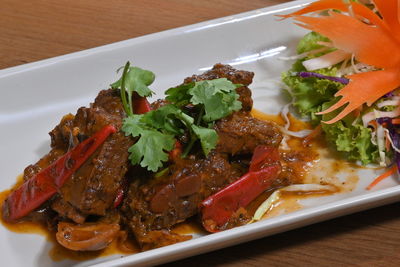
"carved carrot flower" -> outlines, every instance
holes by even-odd
[[[293,18],[297,25],[316,32],[330,39],[334,47],[345,52],[352,54],[358,62],[373,66],[378,70],[376,70],[345,76],[351,81],[334,95],[341,99],[335,104],[319,113],[319,115],[326,114],[341,109],[337,116],[324,123],[331,124],[337,122],[353,111],[358,109],[365,103],[370,106],[381,97],[400,86],[400,24],[399,20],[400,0],[375,0],[373,5],[377,12],[359,3],[339,0],[321,0],[312,3],[304,8],[291,14],[280,16],[284,18]],[[319,16],[304,16],[309,13],[327,10],[327,14]],[[333,10],[340,10],[340,13]]]

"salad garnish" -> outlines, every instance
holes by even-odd
[[[296,25],[311,30],[300,42],[298,48],[298,57],[291,70],[283,74],[283,81],[289,86],[288,90],[293,99],[293,104],[301,115],[310,116],[315,126],[322,121],[321,127],[329,141],[340,151],[344,152],[350,160],[359,160],[362,164],[377,163],[384,167],[396,163],[400,169],[399,155],[400,149],[398,124],[400,113],[398,89],[400,85],[400,26],[398,10],[400,4],[395,0],[355,1],[343,0],[320,0],[310,4],[304,8],[287,15],[280,15],[283,19],[294,18]],[[388,172],[394,174],[393,166]],[[382,179],[383,175],[377,178]]]

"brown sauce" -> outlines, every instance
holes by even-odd
[[[301,138],[290,138],[287,142],[291,152],[294,156],[294,160],[290,167],[294,170],[296,177],[292,178],[294,183],[331,185],[338,189],[334,192],[327,191],[323,192],[301,193],[283,192],[280,196],[279,200],[274,203],[270,210],[264,215],[263,219],[269,218],[301,209],[303,206],[299,203],[302,199],[318,197],[331,195],[337,193],[343,193],[353,191],[356,187],[359,180],[358,173],[358,169],[365,168],[350,162],[344,159],[336,152],[328,147],[322,135],[319,135],[309,143],[305,144]],[[274,121],[279,125],[284,126],[285,122],[280,115],[266,114],[254,109],[251,114],[258,119]],[[289,114],[288,116],[290,123],[289,131],[298,131],[306,129],[313,129],[309,123],[296,119],[293,115]],[[273,192],[273,190],[265,192],[249,205],[248,210],[249,214],[254,214],[259,205],[265,201]]]
[[[67,259],[78,261],[86,260],[118,254],[126,255],[135,253],[140,251],[140,250],[136,243],[126,237],[126,233],[122,231],[116,239],[105,249],[98,251],[85,251],[83,252],[70,250],[62,246],[56,241],[55,232],[51,231],[44,225],[38,222],[24,221],[20,221],[16,223],[9,223],[2,220],[2,211],[0,208],[0,223],[10,231],[20,234],[38,234],[42,236],[53,245],[49,252],[50,258],[55,261],[61,261]],[[11,192],[23,183],[23,174],[17,177],[17,183],[10,189],[0,192],[0,206]]]
[[[330,184],[336,186],[339,192],[348,192],[353,190],[357,184],[358,178],[356,168],[360,167],[342,159],[326,146],[323,138],[319,137],[305,145],[300,138],[289,138],[288,143],[290,149],[289,153],[297,159],[288,164],[293,171],[294,179],[297,183],[307,183]],[[0,215],[0,222],[9,230],[16,233],[33,233],[42,235],[54,245],[49,252],[50,258],[55,261],[60,261],[66,259],[80,261],[117,254],[121,254],[125,255],[140,252],[139,246],[132,239],[126,238],[126,233],[121,230],[120,237],[115,240],[105,249],[99,251],[89,252],[79,252],[69,250],[58,244],[55,238],[55,233],[48,230],[44,225],[27,221],[15,223],[7,223],[2,220]],[[263,218],[270,218],[281,214],[295,211],[301,209],[300,199],[322,196],[332,194],[332,192],[324,192],[303,194],[299,193],[287,193],[282,193],[280,198],[267,213]],[[172,230],[175,233],[185,235],[198,234],[202,235],[206,234],[205,230],[201,226],[197,218],[193,218],[175,226]],[[284,125],[284,121],[280,115],[273,115],[265,114],[254,109],[251,114],[257,119],[273,121],[280,125]],[[259,205],[267,199],[273,192],[273,189],[265,192],[250,204],[247,209],[249,214],[253,214]],[[313,128],[307,123],[299,120],[289,114],[291,124],[290,131],[296,131]],[[0,192],[0,203],[1,205],[13,189],[19,186],[22,182],[22,175],[17,178],[17,183],[10,189]],[[344,174],[345,178],[337,178],[338,173]],[[323,168],[323,172],[317,172]]]

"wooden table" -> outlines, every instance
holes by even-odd
[[[85,0],[79,1],[57,0],[0,0],[0,69],[94,47],[163,30],[251,10],[288,1],[284,0],[153,0]],[[339,266],[400,266],[400,203],[379,208],[332,220],[281,234],[172,263],[165,266]]]

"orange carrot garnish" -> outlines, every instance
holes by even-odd
[[[399,0],[374,0],[375,5],[379,12],[382,16],[385,23],[390,29],[393,34],[394,37],[399,38],[400,28],[400,24],[398,18],[398,10],[400,7],[398,1]]]
[[[375,186],[380,182],[390,176],[396,173],[397,171],[397,166],[395,165],[393,165],[390,169],[379,176],[370,184],[368,185],[366,189],[369,190]]]
[[[296,16],[295,20],[304,23],[299,25],[310,30],[317,32],[329,38],[333,43],[336,48],[355,54],[356,59],[366,64],[381,68],[386,68],[400,65],[400,50],[399,43],[383,29],[376,27],[370,26],[352,17],[334,12],[329,12],[329,16],[317,17]]]
[[[351,82],[346,86],[337,92],[334,96],[343,96],[340,100],[329,108],[317,114],[325,114],[333,111],[347,104],[347,105],[336,117],[329,121],[324,122],[328,124],[334,123],[343,118],[348,114],[359,107],[366,102],[369,106],[370,105],[382,96],[396,88],[400,83],[400,69],[386,69],[388,70],[375,71],[356,74],[348,76]]]
[[[397,119],[392,119],[392,122],[391,120],[392,124],[400,124],[400,118],[395,118]]]
[[[336,117],[324,123],[330,124],[336,122],[361,106],[365,103],[370,105],[387,93],[400,86],[400,25],[399,18],[400,0],[375,0],[374,2],[382,17],[382,18],[366,7],[358,3],[345,4],[342,0],[320,0],[311,4],[304,8],[291,14],[280,16],[284,18],[292,17],[297,21],[297,25],[319,33],[329,38],[335,47],[354,55],[357,61],[382,69],[381,70],[349,75],[350,83],[337,92],[335,96],[342,97],[336,104],[317,114],[325,114],[343,108]],[[309,17],[302,15],[312,12],[333,9],[348,12],[350,15],[329,11],[327,16]]]
[[[287,18],[295,16],[302,15],[313,12],[325,10],[330,9],[334,9],[342,11],[347,11],[349,6],[342,2],[344,1],[330,0],[321,0],[312,3],[308,5],[304,8],[290,14],[284,15],[277,15],[278,17]]]

